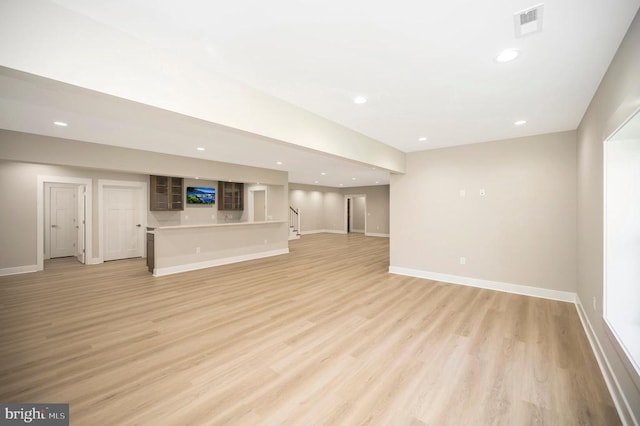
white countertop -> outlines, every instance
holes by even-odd
[[[154,227],[149,225],[148,228],[153,228],[153,230],[147,230],[147,232],[151,232],[159,230],[169,230],[182,229],[203,228],[218,227],[233,226],[246,226],[272,224],[278,224],[285,223],[288,221],[282,220],[270,220],[266,221],[255,221],[251,222],[247,221],[231,222],[214,223],[206,224],[182,225],[166,226],[160,226]]]

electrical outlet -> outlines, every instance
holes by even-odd
[[[480,189],[479,191],[479,195],[482,197],[486,196],[486,192],[485,189]]]
[[[466,191],[464,189],[460,189],[459,193],[460,197],[465,197],[466,195]]]
[[[593,296],[592,300],[593,310],[596,311],[597,311],[597,301],[595,296]]]
[[[461,265],[465,265],[466,263],[466,257],[460,257],[459,261]]]

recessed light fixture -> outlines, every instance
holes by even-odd
[[[198,180],[199,180],[199,177],[196,176],[195,179]]]
[[[506,49],[499,53],[496,58],[496,61],[502,63],[509,62],[515,59],[519,56],[519,52],[517,49],[509,48],[511,49]]]
[[[197,147],[196,149],[199,151],[205,151],[205,148],[203,147]]]
[[[353,179],[355,182],[356,178],[357,177],[352,177],[352,181]]]
[[[321,176],[322,175],[324,176],[328,174],[325,172],[321,172]]]
[[[419,136],[418,141],[423,142],[427,141],[428,138],[424,136],[421,137],[420,138]]]
[[[528,122],[525,120],[519,120],[512,123],[516,126],[521,126],[526,124]]]
[[[281,165],[284,163],[281,161],[277,161],[276,163],[277,165]]]
[[[343,186],[342,182],[341,184],[340,182],[339,186]]]
[[[316,181],[313,182],[316,184],[318,184],[320,182],[316,180]]]
[[[379,181],[374,182],[377,184],[379,184]]]
[[[356,96],[353,100],[354,103],[357,104],[363,104],[367,102],[367,99],[363,96]]]
[[[54,121],[53,124],[57,126],[63,127],[67,127],[68,125],[68,123],[60,121]]]

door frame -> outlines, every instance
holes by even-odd
[[[364,230],[363,234],[366,234],[367,226],[367,194],[354,194],[346,194],[344,197],[344,224],[343,229],[346,234],[348,229],[353,230],[353,214],[351,216],[351,221],[347,211],[347,199],[351,200],[351,212],[353,213],[354,199],[357,198],[364,197],[365,201],[364,214]],[[346,222],[350,220],[349,227],[348,227]]]
[[[98,206],[99,248],[99,255],[98,259],[100,264],[104,262],[104,217],[103,213],[104,201],[104,187],[128,188],[141,189],[142,195],[139,201],[139,205],[141,217],[141,228],[143,231],[143,237],[144,237],[147,224],[148,188],[148,182],[134,181],[106,180],[100,179],[98,181]],[[145,240],[142,237],[142,244],[143,258],[147,257]]]
[[[45,200],[44,207],[44,260],[51,259],[51,195],[50,197],[52,187],[63,187],[75,190],[77,199],[76,200],[77,225],[85,226],[81,222],[84,218],[84,205],[81,209],[81,200],[84,196],[84,186],[76,184],[64,184],[66,186],[56,186],[61,184],[57,184],[49,182],[45,182],[44,193]],[[79,236],[80,232],[77,233],[76,240],[76,258],[80,254],[80,250],[84,248],[85,233],[83,228],[83,237],[81,242]],[[79,259],[81,263],[85,262]]]
[[[36,230],[36,244],[37,250],[36,254],[37,266],[37,271],[44,271],[44,227],[45,223],[44,218],[44,206],[45,202],[44,189],[45,183],[59,183],[74,184],[80,186],[84,186],[86,200],[85,219],[85,264],[89,264],[98,263],[91,257],[92,253],[92,189],[93,180],[88,178],[82,178],[55,176],[37,175],[36,218],[37,223]]]
[[[248,188],[248,203],[247,207],[248,211],[248,221],[253,222],[255,217],[254,212],[254,192],[260,191],[264,191],[265,197],[265,203],[264,201],[265,209],[264,216],[266,221],[268,217],[267,213],[268,209],[268,193],[266,185],[259,185],[253,186]]]

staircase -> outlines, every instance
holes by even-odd
[[[300,238],[300,209],[295,209],[290,206],[289,215],[289,240],[294,240]]]

